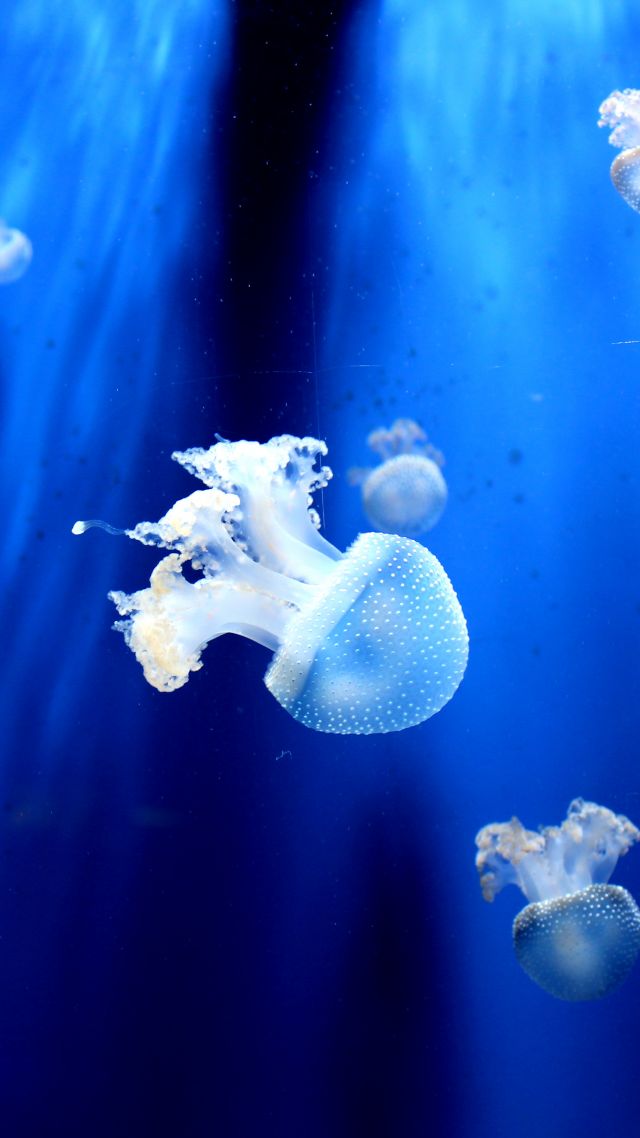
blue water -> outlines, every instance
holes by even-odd
[[[619,0],[495,0],[395,0],[322,14],[210,2],[7,0],[10,28],[0,44],[0,215],[30,235],[35,257],[25,277],[0,291],[4,677],[1,697],[0,1118],[9,1138],[142,1135],[296,1138],[447,1135],[451,1138],[634,1133],[639,1103],[636,1042],[640,968],[606,1001],[572,1005],[552,1000],[520,971],[511,947],[511,921],[523,902],[514,889],[486,906],[474,873],[474,835],[481,825],[518,814],[529,827],[560,822],[576,794],[640,820],[637,762],[640,613],[637,442],[640,425],[640,220],[613,190],[607,169],[615,153],[596,126],[599,103],[616,87],[639,86],[640,16]],[[466,678],[450,705],[423,726],[381,738],[329,738],[302,728],[273,701],[260,680],[270,657],[265,649],[229,636],[208,647],[203,670],[171,696],[151,690],[112,624],[108,588],[143,588],[154,553],[98,531],[72,538],[76,517],[102,517],[119,526],[153,518],[194,486],[169,453],[222,436],[265,439],[283,431],[326,438],[335,475],[320,504],[326,536],[342,549],[367,525],[346,469],[367,462],[366,434],[401,414],[419,419],[445,456],[450,502],[428,545],[447,568],[468,618],[471,652]],[[640,855],[632,850],[613,878],[640,898]]]

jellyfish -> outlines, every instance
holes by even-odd
[[[8,227],[0,218],[0,284],[12,283],[21,277],[26,271],[31,261],[33,252],[31,243],[28,237],[18,229]]]
[[[121,534],[168,551],[152,572],[149,587],[129,595],[119,590],[109,594],[122,618],[113,626],[123,633],[151,685],[164,693],[180,688],[202,666],[201,653],[208,642],[228,632],[255,640],[275,653],[263,679],[270,693],[295,719],[314,730],[342,734],[365,734],[397,731],[423,722],[442,708],[458,689],[467,664],[468,638],[464,615],[448,576],[436,558],[421,545],[401,536],[364,532],[343,554],[322,536],[312,495],[326,486],[332,471],[317,464],[327,452],[326,444],[315,439],[280,436],[265,443],[220,440],[207,450],[194,448],[171,456],[206,486],[175,503],[158,523],[142,522]],[[72,532],[79,533],[96,524],[114,533],[105,522],[76,522]]]
[[[627,977],[640,949],[640,909],[627,889],[607,883],[619,859],[640,837],[640,831],[624,816],[579,797],[570,804],[565,821],[558,827],[541,828],[539,832],[526,831],[518,819],[487,825],[478,833],[476,862],[484,899],[490,902],[507,883],[517,885],[530,903],[514,918],[513,937],[516,956],[525,973],[546,991],[559,999],[570,1001],[596,1000],[615,990]]]
[[[627,204],[640,213],[640,90],[626,89],[622,91],[616,90],[599,107],[600,118],[597,125],[614,128],[609,137],[609,143],[623,151],[613,160],[610,170],[611,178],[615,187]]]
[[[410,419],[397,419],[389,429],[379,428],[369,434],[367,444],[382,460],[381,464],[373,468],[353,468],[347,473],[350,484],[361,486],[364,511],[372,526],[378,531],[416,538],[432,529],[443,513],[447,499],[447,486],[441,471],[444,460],[443,455],[429,444],[426,434],[418,424]]]

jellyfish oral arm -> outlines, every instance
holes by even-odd
[[[476,864],[480,877],[480,883],[485,900],[492,901],[503,888],[510,884],[518,886],[527,897],[540,893],[536,879],[544,873],[544,866],[536,859],[544,848],[544,841],[540,835],[525,829],[516,817],[508,823],[492,823],[484,827],[476,836],[477,849]]]
[[[600,104],[598,126],[612,128],[609,140],[610,145],[620,149],[627,149],[640,146],[640,91],[628,88],[623,90],[615,90]]]
[[[116,590],[109,595],[123,620],[116,622],[115,628],[123,633],[126,641],[141,665],[147,682],[160,691],[169,692],[185,685],[191,672],[202,668],[201,652],[211,640],[227,633],[242,635],[273,651],[279,646],[287,624],[295,610],[291,603],[240,583],[233,585],[209,578],[190,583],[183,576],[180,555],[170,553],[152,571],[149,588],[129,595]]]
[[[186,682],[190,672],[201,668],[200,653],[208,642],[226,633],[235,633],[251,639],[274,651],[279,647],[292,616],[315,596],[316,586],[297,580],[250,557],[247,550],[248,536],[254,543],[258,529],[265,560],[281,564],[295,547],[299,540],[280,528],[275,512],[252,528],[244,527],[244,513],[239,510],[240,500],[236,495],[213,489],[198,491],[176,503],[158,523],[141,523],[126,534],[141,543],[176,550],[158,564],[151,575],[150,587],[130,595],[117,591],[109,594],[123,620],[115,624],[142,665],[146,680],[161,691],[175,690]],[[312,549],[309,557],[298,556],[307,578],[323,579],[334,569],[335,561]],[[203,574],[201,581],[188,582],[181,570],[186,561]],[[243,537],[229,533],[233,518]]]
[[[476,839],[477,850],[476,863],[485,899],[490,900],[507,884],[517,884],[529,902],[549,900],[579,891],[592,884],[608,882],[620,856],[624,855],[633,843],[640,840],[640,831],[624,816],[596,804],[577,799],[571,803],[566,820],[558,827],[546,827],[539,832],[527,831],[516,817],[508,823],[493,823],[481,829]]]
[[[427,436],[419,424],[410,419],[397,419],[390,428],[380,427],[370,433],[367,439],[368,446],[384,461],[401,454],[420,454],[429,448]]]
[[[317,440],[283,436],[264,446],[253,442],[231,443],[223,441],[208,450],[193,448],[183,452],[174,452],[173,458],[207,485],[231,492],[236,496],[236,503],[226,518],[233,539],[237,536],[262,563],[290,577],[317,582],[323,579],[333,562],[341,559],[342,554],[319,533],[319,518],[313,507],[313,493],[324,488],[332,475],[328,467],[315,468],[315,461],[326,453],[326,446]]]

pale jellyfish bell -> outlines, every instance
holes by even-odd
[[[597,125],[613,128],[609,138],[609,143],[623,152],[613,160],[610,171],[614,186],[628,205],[640,213],[640,91],[633,89],[626,89],[622,91],[616,90],[599,107],[600,118]]]
[[[312,495],[326,486],[332,471],[316,463],[327,453],[325,444],[315,439],[282,436],[265,443],[220,441],[207,450],[191,449],[171,456],[208,487],[178,501],[158,523],[143,522],[125,533],[136,541],[170,550],[151,573],[150,587],[129,595],[119,591],[109,594],[122,618],[116,625],[141,664],[148,682],[162,692],[184,686],[191,672],[202,668],[201,653],[208,642],[225,633],[239,633],[269,648],[274,654],[264,680],[269,691],[296,720],[319,731],[346,734],[382,733],[404,729],[428,719],[449,701],[460,683],[467,664],[468,640],[465,618],[443,566],[425,547],[400,536],[364,533],[343,554],[319,534],[319,516],[313,508]],[[100,522],[79,522],[72,529],[77,534]],[[189,580],[182,571],[190,564]]]
[[[368,434],[367,445],[382,459],[381,464],[373,468],[352,468],[347,475],[351,485],[361,485],[363,506],[367,517],[376,530],[416,538],[428,532],[440,519],[447,501],[447,486],[441,471],[444,460],[443,455],[431,445],[423,429],[411,419],[397,419],[389,429],[379,428]]]
[[[7,284],[16,281],[25,273],[31,262],[33,253],[32,245],[28,237],[18,229],[8,227],[4,221],[0,218],[0,284]]]
[[[476,837],[476,862],[484,898],[490,902],[506,884],[516,884],[530,903],[517,915],[513,927],[514,947],[518,961],[530,977],[551,995],[569,1001],[595,1000],[608,994],[624,982],[640,951],[640,911],[628,890],[608,883],[619,858],[640,838],[640,832],[626,817],[601,806],[578,798],[571,803],[565,820],[560,827],[542,827],[538,833],[526,830],[515,816],[509,823],[494,823],[484,827]]]

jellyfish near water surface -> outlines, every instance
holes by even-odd
[[[485,900],[491,901],[506,884],[517,884],[530,903],[515,918],[513,929],[514,947],[519,963],[534,981],[556,998],[572,1001],[597,999],[616,989],[626,978],[640,950],[640,910],[626,888],[607,884],[618,860],[640,837],[640,831],[624,816],[578,798],[571,803],[566,820],[558,827],[546,827],[537,832],[527,831],[515,816],[510,822],[486,825],[478,834],[476,863]]]
[[[418,537],[432,529],[443,513],[447,499],[447,486],[441,471],[444,460],[442,454],[429,444],[426,434],[418,424],[410,419],[397,419],[389,429],[379,427],[368,435],[367,444],[382,460],[381,464],[373,468],[352,468],[348,473],[350,484],[362,486],[363,507],[367,517],[376,530],[411,537]]]
[[[162,692],[180,688],[201,665],[201,652],[209,641],[225,633],[237,633],[263,644],[275,653],[264,678],[268,690],[295,719],[319,731],[346,734],[382,733],[404,729],[427,720],[451,699],[463,677],[468,657],[468,636],[463,612],[447,575],[435,556],[418,543],[396,535],[364,533],[343,554],[321,535],[311,495],[326,486],[332,471],[316,462],[327,453],[325,444],[315,439],[282,436],[265,443],[220,441],[210,448],[175,452],[172,457],[207,486],[178,501],[158,523],[142,522],[125,534],[138,541],[170,550],[151,573],[150,587],[135,593],[113,592],[109,594],[123,619],[115,624],[141,664],[148,682]],[[200,577],[188,580],[182,570],[187,563]],[[77,534],[95,522],[74,525]]]
[[[622,91],[616,90],[599,107],[600,118],[597,125],[613,128],[609,138],[610,144],[621,149],[622,153],[613,160],[610,170],[611,178],[615,187],[627,204],[640,213],[640,91],[633,89],[626,89]]]

